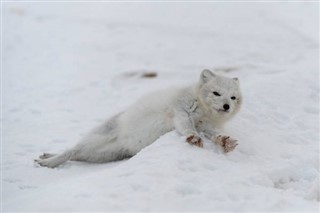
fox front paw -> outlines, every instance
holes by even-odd
[[[201,138],[198,136],[192,135],[188,137],[187,136],[186,140],[189,144],[194,145],[199,147],[203,147],[203,143]]]
[[[237,143],[236,144],[237,140],[233,139],[228,136],[224,136],[220,135],[217,138],[216,136],[215,143],[219,145],[223,148],[225,153],[227,153],[234,150],[235,148],[238,144]]]

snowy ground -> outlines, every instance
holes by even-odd
[[[2,10],[2,52],[2,180],[2,212],[23,211],[245,211],[319,211],[319,73],[319,34],[319,12],[318,3],[103,3],[14,3],[4,2]],[[226,155],[206,140],[205,149],[190,146],[175,131],[167,134],[129,160],[106,164],[91,164],[71,162],[56,169],[40,168],[33,164],[33,159],[45,151],[59,152],[73,145],[92,128],[114,114],[124,109],[145,93],[170,86],[185,85],[197,81],[200,71],[204,68],[213,69],[228,76],[240,77],[244,98],[244,105],[238,116],[225,127],[224,132],[239,140],[240,144],[234,152]],[[156,71],[159,77],[151,79],[138,77],[142,71]]]

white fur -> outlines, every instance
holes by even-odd
[[[171,89],[155,92],[144,96],[126,111],[118,114],[94,130],[73,148],[59,155],[45,154],[37,161],[40,165],[53,168],[69,160],[73,160],[102,163],[116,160],[135,155],[143,148],[149,145],[162,135],[175,129],[187,138],[191,136],[199,138],[202,131],[206,137],[212,140],[216,137],[216,129],[233,116],[239,109],[242,99],[239,87],[239,83],[238,79],[233,79],[217,75],[208,70],[205,70],[201,72],[200,81],[196,84],[185,88]],[[225,111],[223,105],[229,105],[229,110]],[[213,92],[219,93],[220,96],[213,94]],[[234,100],[230,99],[233,96],[237,98]]]

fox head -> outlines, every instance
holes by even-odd
[[[231,117],[238,112],[242,102],[242,98],[240,90],[239,82],[238,78],[230,78],[218,75],[213,73],[209,70],[205,69],[201,73],[199,85],[199,92],[198,97],[203,106],[216,118],[220,118],[220,119],[224,120]]]

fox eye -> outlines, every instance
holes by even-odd
[[[216,96],[221,96],[218,92],[214,91],[213,94]]]
[[[234,100],[237,98],[234,96],[232,96],[231,99]]]

